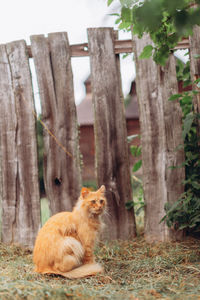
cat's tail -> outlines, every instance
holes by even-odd
[[[91,276],[96,275],[98,273],[102,273],[103,271],[103,269],[101,265],[97,263],[93,263],[89,264],[86,264],[76,268],[68,272],[62,273],[59,274],[67,278],[72,279],[76,279]]]

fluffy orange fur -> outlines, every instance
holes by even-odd
[[[36,239],[33,255],[33,258],[35,266],[35,271],[39,273],[46,274],[44,273],[58,274],[68,278],[80,278],[96,274],[103,271],[103,268],[99,264],[95,262],[93,251],[97,235],[100,230],[102,223],[100,216],[103,214],[106,206],[105,187],[101,186],[99,190],[93,192],[86,188],[82,188],[80,197],[72,212],[61,212],[51,217],[40,230]]]

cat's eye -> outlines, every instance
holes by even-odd
[[[103,204],[104,202],[104,200],[102,199],[100,199],[100,204]]]
[[[91,200],[91,203],[94,204],[96,203],[96,200]]]

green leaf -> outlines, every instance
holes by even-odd
[[[141,154],[141,146],[138,146],[137,149],[136,155],[138,158]]]
[[[132,20],[132,12],[129,8],[123,7],[122,6],[121,14],[121,18],[123,22],[129,23],[130,22],[131,24]]]
[[[130,55],[132,53],[126,53],[122,55],[123,60],[124,59]]]
[[[200,58],[200,54],[195,54],[194,57],[195,59],[199,59]]]
[[[154,48],[153,47],[152,45],[149,45],[145,46],[142,52],[139,57],[139,59],[147,59],[151,57],[152,56],[152,52]]]
[[[183,94],[175,94],[171,96],[170,97],[168,100],[170,101],[173,101],[178,99],[183,96],[181,95]]]
[[[137,146],[133,145],[130,146],[130,151],[133,156],[136,156],[137,148]]]
[[[183,83],[183,88],[187,87],[192,84],[191,80],[189,78],[187,81],[186,79]]]
[[[194,83],[199,83],[200,82],[200,78],[199,78],[195,80]]]
[[[200,190],[200,184],[198,182],[194,181],[193,183],[192,181],[192,185],[195,189]]]
[[[112,13],[107,15],[111,16],[115,16],[119,17],[120,16],[119,13]]]
[[[139,160],[139,161],[135,163],[132,169],[133,172],[135,172],[139,170],[142,165],[142,160]]]
[[[192,102],[192,97],[187,95],[183,97],[181,101],[182,101],[182,104],[191,104]]]
[[[135,213],[137,216],[144,210],[144,206],[146,205],[141,205],[135,212]]]
[[[183,130],[182,134],[184,141],[186,136],[190,131],[192,126],[192,124],[195,118],[195,115],[193,113],[189,113],[188,116],[187,114],[183,124]]]
[[[180,231],[181,230],[182,230],[188,227],[188,224],[186,223],[184,223],[178,227]]]
[[[137,157],[141,155],[141,146],[139,146],[131,145],[130,148],[131,154],[136,157]]]
[[[127,210],[129,210],[133,208],[134,206],[134,202],[133,201],[129,201],[125,203],[125,206]]]
[[[165,66],[166,62],[168,59],[170,51],[169,46],[167,44],[163,44],[165,45],[160,46],[160,48],[155,49],[155,51],[153,55],[153,58],[156,63],[162,65],[160,66]],[[161,42],[164,43],[164,42],[165,41]]]
[[[119,24],[121,22],[121,18],[117,18],[115,22],[115,24]]]
[[[108,0],[107,3],[107,4],[109,7],[114,0]]]
[[[121,22],[118,28],[121,30],[121,29],[125,29],[128,30],[130,28],[131,24],[130,22],[123,22],[125,21]]]
[[[125,7],[131,7],[134,1],[135,0],[120,0],[120,1],[122,8]]]

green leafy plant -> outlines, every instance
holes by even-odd
[[[131,145],[130,148],[131,153],[134,157],[138,157],[137,158],[141,156],[141,146],[139,146]],[[137,172],[141,167],[142,165],[142,161],[141,159],[137,161],[134,165],[132,169],[133,172]]]
[[[133,175],[132,176],[132,183],[133,187],[134,199],[126,203],[126,207],[127,209],[131,209],[133,206],[136,216],[137,216],[142,212],[144,211],[144,207],[145,205],[143,195],[143,187],[142,180],[135,175],[133,174],[136,172],[141,168],[142,164],[142,161],[143,160],[139,159],[134,164],[132,168]],[[141,157],[141,146],[135,145],[131,145],[130,147],[130,151],[133,156],[133,157],[137,158],[137,159]],[[133,136],[128,136],[127,139],[129,143],[136,138],[140,136],[138,135],[131,135]]]
[[[193,103],[193,95],[197,93],[197,91],[193,90],[191,91],[187,91],[180,94],[172,95],[169,100],[171,101],[179,99],[183,113],[183,131],[182,133],[184,141],[185,161],[185,180],[183,183],[185,187],[185,191],[176,202],[172,205],[166,202],[165,208],[166,214],[162,220],[163,221],[165,220],[168,226],[177,229],[185,229],[190,232],[193,231],[200,231],[200,166],[199,143],[197,132],[197,127],[198,119],[200,118],[199,114],[194,112]],[[182,73],[186,83],[190,81],[189,74],[188,64],[180,68],[180,61],[178,71],[182,70]],[[198,84],[200,80],[196,80],[194,84]],[[181,72],[177,74],[181,77]]]
[[[120,14],[113,14],[117,16],[116,23],[119,29],[132,32],[140,37],[142,37],[144,33],[148,33],[153,41],[154,45],[147,45],[141,54],[140,59],[148,58],[152,55],[155,62],[161,65],[165,65],[166,61],[168,58],[169,54],[172,50],[183,37],[187,37],[192,34],[193,25],[200,25],[200,20],[199,16],[200,12],[200,0],[195,1],[187,0],[177,0],[173,1],[163,0],[147,0],[143,1],[133,0],[120,0],[121,7]],[[112,0],[107,1],[108,7],[114,1]]]
[[[181,39],[193,34],[193,27],[200,24],[200,0],[176,0],[172,1],[164,0],[146,0],[142,1],[134,0],[120,0],[121,8],[120,13],[116,14],[116,23],[121,30],[129,31],[141,38],[144,33],[148,33],[153,41],[153,45],[147,45],[143,50],[139,59],[148,59],[151,55],[157,64],[164,65],[173,49]],[[197,131],[197,126],[200,116],[195,113],[193,106],[193,98],[197,91],[193,90],[170,96],[170,101],[179,100],[183,113],[183,133],[185,157],[185,170],[186,174],[184,184],[185,190],[178,201],[171,206],[167,202],[165,207],[166,211],[166,215],[161,221],[165,220],[170,227],[200,231],[200,166],[199,143]],[[191,84],[189,62],[185,65],[180,61],[177,62],[177,76],[179,81],[183,81],[183,88]],[[200,79],[197,79],[194,83],[200,89]],[[133,172],[139,168],[141,163],[133,166]],[[109,6],[114,0],[107,0]],[[127,208],[135,204],[127,203]],[[195,58],[200,58],[200,54],[196,54]]]

